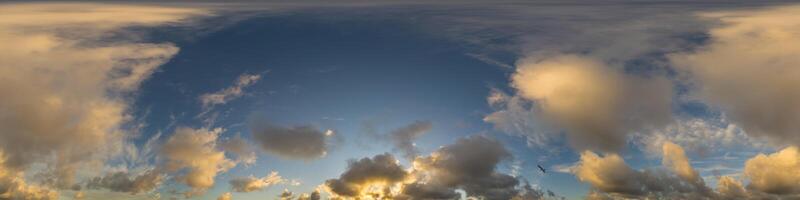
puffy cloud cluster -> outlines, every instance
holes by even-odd
[[[179,175],[176,180],[189,186],[192,190],[185,193],[188,196],[204,193],[205,190],[213,186],[215,182],[215,178],[218,173],[227,171],[235,166],[235,162],[225,157],[225,153],[217,147],[217,139],[222,130],[219,128],[210,130],[205,128],[195,129],[183,127],[178,127],[175,132],[163,145],[160,152],[165,160],[164,168],[171,173],[186,170],[185,174]]]
[[[222,194],[216,199],[219,200],[231,200],[232,198],[232,194],[229,192],[227,192]]]
[[[22,4],[9,3],[0,5],[0,49],[4,50],[0,58],[0,109],[0,151],[4,156],[3,169],[8,171],[8,177],[30,170],[33,164],[47,165],[48,186],[77,189],[80,177],[75,176],[80,169],[101,167],[108,158],[118,155],[130,134],[121,125],[130,121],[128,96],[137,90],[141,82],[149,77],[158,66],[168,61],[179,49],[168,43],[155,44],[138,42],[135,34],[121,34],[129,26],[156,26],[184,21],[189,17],[207,13],[202,9],[131,5],[91,4],[28,3]],[[32,187],[24,186],[24,176],[5,180],[0,185],[16,185],[12,191],[32,191]],[[106,42],[106,37],[116,37],[113,43]],[[24,198],[7,193],[16,198]]]
[[[496,167],[502,160],[511,159],[511,155],[503,145],[495,140],[480,136],[475,136],[461,139],[454,144],[442,147],[427,157],[420,157],[414,161],[414,169],[419,171],[420,179],[416,185],[427,187],[425,193],[413,193],[409,189],[404,192],[413,198],[427,198],[424,194],[443,194],[448,191],[452,192],[456,189],[463,189],[468,195],[490,199],[510,199],[518,193],[517,186],[519,182],[514,176],[497,172]],[[438,188],[445,190],[434,192],[432,190]]]
[[[235,178],[230,180],[229,182],[233,190],[237,192],[247,192],[260,191],[264,189],[274,185],[279,184],[286,181],[282,177],[278,175],[278,172],[273,171],[266,176],[261,178],[257,178],[252,176],[246,177]]]
[[[512,76],[512,85],[517,91],[518,96],[532,102],[535,107],[528,110],[507,112],[531,112],[532,117],[544,121],[550,126],[565,131],[571,145],[581,150],[597,150],[607,152],[612,152],[624,147],[629,132],[663,126],[671,120],[672,83],[665,78],[655,77],[644,78],[630,75],[606,65],[603,61],[585,56],[571,55],[561,55],[548,58],[527,58],[518,62],[517,70]],[[504,119],[494,113],[486,121],[496,122]],[[490,98],[490,102],[501,102],[508,97]]]
[[[516,177],[496,171],[496,167],[501,161],[511,158],[511,154],[498,141],[482,136],[474,136],[460,139],[456,143],[442,147],[428,156],[417,157],[414,161],[412,169],[403,169],[395,158],[389,154],[384,154],[351,162],[347,170],[337,179],[331,179],[326,182],[326,188],[335,196],[354,198],[364,197],[406,199],[457,199],[461,197],[457,190],[463,190],[467,196],[485,199],[537,199],[542,197],[542,193],[527,184],[520,184]]]
[[[267,152],[288,159],[317,159],[325,156],[329,147],[326,138],[334,133],[329,130],[324,132],[316,127],[309,125],[286,127],[279,126],[267,123],[262,124],[253,124],[251,131],[252,137],[261,148]]]
[[[56,191],[36,185],[27,184],[24,178],[24,173],[6,168],[5,165],[6,158],[0,151],[0,199],[13,199],[46,200],[57,199],[58,194]]]
[[[588,197],[599,199],[631,198],[636,199],[648,198],[689,199],[771,199],[800,198],[800,150],[796,147],[789,147],[769,155],[759,154],[746,161],[743,176],[749,183],[746,187],[741,181],[729,176],[722,176],[718,177],[716,189],[714,190],[707,186],[696,170],[692,167],[682,147],[670,142],[665,142],[662,149],[663,157],[662,163],[667,170],[654,169],[636,170],[629,167],[619,155],[613,153],[601,156],[589,151],[582,153],[580,161],[572,170],[579,180],[590,184],[594,190]]]
[[[663,145],[663,164],[668,171],[653,169],[640,171],[630,168],[619,155],[611,153],[602,157],[590,151],[582,152],[580,161],[573,171],[580,181],[589,183],[595,192],[589,196],[595,198],[605,197],[612,198],[629,198],[640,199],[644,198],[693,199],[706,199],[717,197],[705,184],[696,171],[690,166],[682,148],[672,143],[668,142]]]
[[[800,128],[800,89],[800,51],[800,14],[800,6],[781,6],[765,9],[702,13],[702,17],[721,21],[721,25],[709,31],[710,41],[693,52],[673,54],[670,59],[673,65],[686,76],[693,86],[693,96],[723,111],[734,122],[742,126],[752,136],[765,137],[778,144],[787,145],[800,145],[800,137],[796,137]]]
[[[742,177],[750,183],[745,186],[741,181],[729,176],[723,176],[718,179],[716,191],[720,199],[796,199],[800,198],[800,170],[800,150],[796,147],[788,147],[771,154],[760,154],[753,157],[746,161]]]
[[[750,159],[745,163],[744,176],[749,179],[750,183],[747,188],[766,193],[780,195],[793,195],[800,196],[800,150],[796,147],[790,147],[769,155],[760,154]]]
[[[326,181],[325,184],[334,194],[341,196],[350,197],[371,196],[376,195],[382,197],[386,197],[390,198],[392,195],[390,189],[397,183],[401,182],[407,178],[409,173],[399,165],[399,161],[390,154],[375,155],[373,158],[364,158],[350,162],[346,171],[342,173],[338,179],[331,179]]]

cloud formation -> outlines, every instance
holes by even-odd
[[[116,192],[123,192],[133,194],[152,191],[160,185],[165,178],[165,174],[160,173],[156,170],[149,170],[137,176],[133,176],[126,172],[118,172],[110,173],[104,176],[95,178],[88,180],[87,188],[92,189],[97,189],[104,188]]]
[[[697,153],[701,155],[707,155],[718,152],[732,150],[736,148],[747,147],[759,149],[764,148],[768,146],[765,141],[750,137],[742,128],[723,117],[705,118],[678,118],[670,124],[660,129],[655,129],[648,133],[636,134],[632,140],[634,143],[647,153],[653,155],[661,155],[664,142],[673,142],[679,144],[688,151]]]
[[[538,199],[543,193],[533,188],[528,184],[521,184],[516,177],[496,171],[497,166],[502,160],[510,159],[511,155],[502,144],[495,140],[482,136],[473,136],[459,139],[455,144],[445,146],[427,156],[421,156],[416,158],[411,169],[404,169],[392,155],[384,154],[351,162],[347,170],[339,178],[326,181],[326,189],[335,196],[354,198],[363,197],[405,199],[457,199],[461,196],[456,190],[463,190],[468,197],[487,199]]]
[[[800,5],[774,7],[765,9],[716,12],[708,12],[700,14],[703,18],[717,20],[722,24],[709,31],[710,38],[708,43],[691,52],[674,54],[669,58],[673,65],[686,76],[693,85],[693,96],[724,112],[734,122],[742,126],[751,136],[764,137],[779,145],[800,145],[800,137],[796,137],[800,129],[800,91],[800,67],[800,46],[796,45],[800,42]]]
[[[208,93],[202,94],[199,99],[205,111],[216,105],[221,105],[226,103],[232,100],[240,97],[244,94],[243,90],[259,81],[261,77],[261,74],[243,74],[238,77],[233,86],[228,87],[216,92],[212,93]]]
[[[57,191],[37,185],[33,185],[26,183],[23,172],[7,169],[5,163],[6,160],[4,155],[0,151],[0,199],[15,199],[46,200],[57,199],[58,195]]]
[[[622,148],[627,140],[628,132],[662,126],[671,120],[671,108],[672,86],[671,82],[661,77],[644,78],[626,74],[611,67],[599,60],[584,56],[572,55],[560,55],[547,58],[529,58],[519,61],[517,71],[511,76],[512,84],[520,97],[533,102],[535,118],[546,121],[553,127],[564,130],[571,145],[580,150],[597,150],[607,152],[613,152]]]
[[[261,178],[257,178],[253,176],[246,177],[242,177],[231,179],[229,182],[233,190],[237,192],[247,192],[260,191],[272,186],[286,181],[282,177],[278,175],[278,172],[273,171],[266,176]]]
[[[288,127],[279,126],[267,123],[261,123],[259,124],[252,124],[251,130],[252,137],[259,146],[268,153],[270,153],[286,159],[302,159],[307,160],[312,159],[316,159],[326,156],[329,145],[325,139],[334,132],[329,130],[324,132],[311,125],[307,125]]]
[[[468,197],[487,199],[540,199],[543,193],[533,188],[527,183],[523,184],[514,176],[498,172],[496,168],[501,161],[510,159],[511,155],[500,142],[483,136],[472,136],[459,139],[456,143],[442,147],[429,155],[417,157],[414,161],[411,169],[404,169],[392,155],[384,154],[351,162],[347,170],[337,179],[331,179],[325,182],[327,190],[335,196],[357,198],[361,197],[407,199],[457,199],[461,197],[457,190],[464,191]]]
[[[226,152],[234,154],[236,157],[236,162],[244,164],[245,166],[249,166],[255,164],[257,157],[254,147],[249,142],[244,139],[239,135],[237,135],[234,137],[221,142],[220,145],[221,149]]]
[[[216,199],[219,200],[232,200],[232,194],[229,192],[227,192],[222,194]]]
[[[800,150],[796,147],[789,147],[769,155],[760,154],[746,161],[744,171],[744,176],[749,179],[750,184],[747,187],[754,190],[770,194],[781,195],[791,195],[800,196]]]
[[[219,128],[209,130],[205,128],[195,129],[184,127],[179,127],[161,148],[161,154],[165,159],[165,167],[168,172],[176,172],[186,170],[185,174],[180,175],[175,179],[188,186],[192,189],[184,194],[188,197],[203,193],[215,184],[215,178],[218,173],[224,172],[234,167],[237,163],[226,158],[224,152],[217,147],[217,139],[219,135],[223,130]]]
[[[5,49],[0,58],[0,108],[4,114],[0,116],[0,150],[4,158],[4,170],[9,170],[8,175],[15,175],[30,170],[32,164],[42,164],[47,166],[45,172],[30,172],[49,174],[48,185],[60,188],[76,188],[80,178],[75,175],[81,169],[102,167],[105,160],[118,155],[130,136],[122,125],[130,121],[129,111],[130,99],[124,98],[137,91],[141,82],[149,77],[158,66],[168,61],[179,49],[170,43],[157,44],[140,42],[134,33],[124,35],[126,27],[137,26],[141,27],[156,26],[181,22],[192,16],[208,14],[205,10],[190,8],[175,8],[152,6],[99,4],[57,3],[29,3],[21,4],[7,3],[0,5],[0,48]],[[13,178],[16,183],[0,183],[21,186],[25,177]],[[116,37],[113,43],[105,42],[108,37]]]
[[[681,147],[667,141],[663,147],[663,164],[668,171],[653,169],[639,171],[629,167],[619,155],[611,153],[602,157],[590,151],[582,152],[580,161],[573,172],[580,181],[589,183],[593,187],[593,192],[589,197],[598,199],[609,198],[631,198],[636,199],[649,198],[688,199],[706,199],[718,197],[705,184],[702,179],[691,166]]]
[[[330,179],[325,181],[325,185],[336,195],[347,197],[376,196],[391,198],[392,194],[389,191],[394,184],[401,182],[408,176],[408,172],[399,165],[399,161],[390,154],[386,153],[377,155],[372,158],[363,158],[359,160],[355,160],[350,162],[346,171],[341,174],[338,179]]]
[[[393,143],[396,149],[400,150],[403,154],[403,156],[412,161],[419,153],[414,143],[415,140],[432,129],[432,123],[428,121],[415,121],[415,122],[404,127],[398,128],[389,133],[389,137]]]
[[[511,155],[500,142],[483,136],[473,136],[460,139],[454,144],[442,147],[427,157],[420,157],[414,161],[414,167],[423,177],[420,183],[426,185],[427,189],[441,188],[451,192],[457,189],[461,189],[471,196],[489,199],[510,199],[518,193],[517,186],[519,182],[515,177],[497,172],[496,167],[502,160],[511,159]],[[405,193],[415,198],[425,198],[408,190]],[[432,191],[426,191],[428,195]]]

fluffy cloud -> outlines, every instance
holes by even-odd
[[[274,171],[266,176],[261,178],[257,178],[252,176],[231,179],[229,182],[233,190],[237,192],[245,192],[260,191],[264,189],[274,185],[287,181],[277,174],[279,173]]]
[[[589,151],[582,152],[579,164],[574,168],[574,173],[580,181],[589,183],[595,191],[590,197],[599,199],[608,198],[635,198],[703,199],[716,198],[716,194],[711,191],[691,166],[681,147],[667,141],[663,147],[663,164],[669,171],[651,169],[640,171],[630,168],[618,154],[608,154],[603,157]]]
[[[700,185],[704,184],[698,172],[694,170],[690,164],[688,159],[685,154],[683,148],[671,142],[665,142],[663,145],[663,157],[662,162],[664,166],[671,170],[680,177],[687,181]]]
[[[238,98],[244,95],[243,89],[252,85],[256,83],[261,78],[261,74],[241,74],[237,79],[234,85],[232,86],[216,92],[203,94],[198,98],[202,104],[203,108],[207,110],[211,107],[216,105],[225,104],[230,101],[234,99]]]
[[[278,198],[281,200],[292,200],[294,197],[294,193],[286,189],[278,195]]]
[[[163,146],[160,153],[166,159],[164,165],[166,170],[170,172],[186,171],[186,173],[177,177],[177,180],[189,186],[192,190],[186,193],[186,196],[190,196],[203,193],[209,188],[214,185],[216,175],[221,172],[224,172],[232,168],[237,164],[234,161],[227,159],[224,152],[217,148],[217,139],[222,130],[219,128],[210,130],[205,128],[195,129],[183,127],[179,127]]]
[[[748,197],[748,194],[746,190],[739,181],[736,180],[731,177],[727,176],[723,176],[718,179],[717,185],[717,191],[722,199],[744,199]]]
[[[530,58],[519,61],[517,71],[512,76],[512,86],[517,89],[517,95],[534,102],[536,118],[546,121],[554,126],[564,129],[571,144],[578,149],[586,149],[610,152],[618,150],[624,146],[629,132],[665,125],[671,119],[671,105],[672,83],[664,78],[655,77],[645,78],[629,75],[608,66],[600,60],[574,55],[561,55],[544,59]]]
[[[5,156],[0,151],[0,199],[14,199],[37,200],[46,200],[57,199],[58,194],[56,191],[36,185],[30,185],[26,183],[23,172],[19,172],[5,168]]]
[[[800,150],[796,147],[790,147],[769,155],[760,154],[746,161],[744,171],[745,177],[749,179],[750,183],[748,187],[754,190],[766,193],[780,195],[796,195],[800,196]]]
[[[102,177],[96,177],[88,181],[87,188],[94,189],[104,188],[116,192],[124,192],[133,194],[137,194],[143,192],[148,192],[153,190],[160,185],[163,180],[165,175],[160,173],[156,170],[150,170],[132,178],[130,174],[126,172],[120,172],[110,173]]]
[[[416,158],[411,169],[404,169],[394,157],[389,154],[384,154],[351,162],[347,170],[339,178],[326,181],[326,189],[335,196],[352,198],[367,197],[378,197],[400,199],[457,199],[461,197],[457,190],[463,190],[467,196],[484,199],[538,199],[543,193],[533,188],[528,184],[522,184],[513,176],[495,171],[501,161],[508,159],[512,156],[502,144],[495,140],[482,136],[474,136],[460,139],[454,144],[442,147],[428,156],[421,156]]]
[[[74,4],[26,3],[26,4],[0,4],[0,48],[5,50],[0,57],[0,109],[4,114],[0,116],[0,150],[5,156],[5,167],[15,173],[28,170],[32,164],[39,163],[46,165],[52,180],[45,181],[60,188],[76,188],[76,171],[85,167],[98,167],[103,165],[105,160],[120,153],[126,138],[130,137],[121,126],[132,118],[128,115],[130,101],[125,98],[137,90],[139,86],[157,67],[170,59],[179,49],[169,43],[153,44],[138,42],[135,34],[122,34],[128,26],[156,26],[183,21],[192,16],[206,13],[198,9],[106,4]],[[114,43],[105,43],[107,37],[115,37]]]
[[[510,159],[511,155],[502,144],[497,141],[481,136],[474,136],[458,140],[455,144],[442,147],[427,157],[420,157],[414,161],[414,168],[420,171],[423,176],[420,182],[425,184],[432,188],[441,187],[453,192],[456,189],[463,189],[468,195],[478,197],[489,199],[509,199],[518,193],[516,186],[520,183],[517,179],[509,175],[500,173],[495,170],[497,164],[506,159]],[[406,192],[414,198],[416,194],[410,194],[408,190]],[[426,193],[430,194],[430,190]]]
[[[800,41],[800,6],[784,6],[759,10],[703,13],[703,17],[720,20],[721,25],[710,30],[710,41],[693,52],[671,55],[671,62],[690,80],[694,87],[693,96],[723,111],[736,123],[741,125],[752,136],[765,137],[778,144],[799,145],[800,139],[796,133],[800,132],[800,94],[800,67]]]
[[[285,127],[265,123],[263,124],[253,124],[251,131],[252,137],[261,148],[267,152],[288,159],[315,159],[320,158],[326,155],[328,147],[326,139],[333,131],[324,132],[315,127],[308,125],[301,126]]]
[[[684,199],[791,199],[800,198],[800,163],[800,150],[796,147],[789,147],[769,155],[761,154],[755,156],[746,161],[743,176],[749,183],[746,187],[741,181],[729,176],[720,176],[717,181],[716,190],[712,190],[692,167],[682,147],[670,142],[664,142],[663,147],[663,158],[662,163],[667,170],[652,169],[636,170],[629,167],[618,154],[608,154],[602,157],[594,153],[587,151],[581,154],[581,161],[571,170],[580,181],[589,183],[593,190],[589,195],[588,199],[653,198]]]
[[[229,192],[227,192],[222,194],[216,199],[219,200],[231,200],[232,198],[232,194]]]
[[[320,193],[318,191],[314,191],[308,194],[303,194],[301,195],[296,199],[301,200],[320,200],[321,198]]]
[[[432,129],[432,123],[428,121],[417,121],[413,123],[395,130],[389,133],[389,137],[393,143],[395,147],[401,151],[407,159],[412,160],[416,157],[419,153],[415,146],[414,141],[419,137]]]
[[[384,197],[392,197],[387,191],[396,183],[402,182],[408,176],[408,172],[399,165],[399,161],[390,154],[375,155],[373,158],[365,158],[353,161],[348,164],[348,169],[340,175],[339,179],[331,179],[326,181],[325,185],[336,195],[348,197],[359,197],[365,195],[378,195]],[[368,193],[376,193],[374,194],[366,194]]]

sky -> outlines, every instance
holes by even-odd
[[[203,1],[189,2],[67,1],[0,2],[0,199],[23,200],[68,199],[201,199],[205,200],[428,199],[800,199],[800,17],[800,4],[780,1],[569,1]]]

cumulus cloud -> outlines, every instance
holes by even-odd
[[[373,158],[363,158],[359,160],[355,160],[350,162],[346,171],[341,174],[338,179],[330,179],[325,182],[326,187],[335,194],[340,196],[351,197],[358,197],[366,195],[377,195],[383,197],[391,197],[391,194],[386,191],[397,183],[401,182],[408,176],[408,172],[399,165],[399,161],[390,154],[387,153],[374,156]]]
[[[742,185],[741,182],[738,181],[729,176],[721,176],[718,181],[716,189],[722,199],[745,199],[749,196],[746,190]]]
[[[294,193],[290,191],[287,189],[286,189],[278,195],[278,198],[281,200],[292,200],[294,197]]]
[[[303,194],[301,195],[296,199],[301,200],[320,200],[321,198],[320,193],[318,191],[314,191],[308,194]]]
[[[611,153],[602,157],[590,151],[582,152],[580,161],[574,169],[574,173],[580,181],[589,183],[594,191],[591,197],[596,199],[613,198],[649,198],[690,199],[706,199],[718,197],[705,184],[699,175],[691,166],[682,148],[672,143],[668,142],[663,145],[663,165],[669,170],[648,169],[640,171],[629,167],[619,155]]]
[[[6,114],[0,115],[0,150],[5,156],[7,169],[16,172],[28,170],[32,164],[44,164],[53,176],[52,185],[61,188],[74,188],[78,178],[76,172],[86,166],[99,167],[110,157],[119,154],[129,131],[120,126],[132,119],[128,114],[130,101],[125,98],[137,90],[141,82],[149,77],[157,67],[170,59],[179,49],[170,43],[151,44],[137,41],[136,34],[119,34],[131,26],[157,26],[184,21],[191,16],[206,14],[202,9],[108,4],[11,3],[0,5],[0,46],[4,51],[0,58],[0,109]],[[115,37],[114,43],[108,43],[104,38]]]
[[[799,145],[800,139],[796,133],[800,132],[800,92],[800,67],[800,46],[795,44],[800,43],[800,6],[783,6],[765,9],[716,12],[707,12],[700,15],[705,18],[718,20],[722,24],[709,31],[710,41],[693,52],[673,54],[670,58],[673,65],[686,76],[693,86],[693,96],[723,111],[734,122],[742,126],[751,136],[766,137],[776,144],[789,145]]]
[[[216,105],[226,104],[228,102],[244,95],[243,90],[259,81],[261,77],[261,74],[243,74],[238,77],[233,86],[228,87],[216,92],[203,94],[199,98],[200,102],[201,102],[204,109],[207,110]]]
[[[511,158],[511,155],[503,145],[497,141],[483,136],[474,136],[460,139],[454,144],[442,147],[427,157],[420,157],[414,161],[414,167],[425,174],[425,180],[421,182],[435,187],[440,186],[451,191],[455,189],[463,189],[468,195],[478,197],[489,199],[509,199],[518,193],[516,187],[520,181],[509,175],[497,172],[495,167],[502,161]],[[416,195],[409,193],[412,196]]]
[[[10,199],[51,200],[58,199],[58,192],[48,188],[37,185],[33,185],[26,183],[23,172],[20,172],[6,167],[6,156],[0,152],[0,199]]]
[[[231,200],[232,198],[232,194],[229,192],[227,192],[222,194],[216,199],[219,200]]]
[[[414,143],[415,140],[432,129],[432,123],[428,121],[417,121],[404,127],[399,128],[389,133],[389,137],[393,143],[395,147],[401,151],[406,159],[413,160],[419,153]]]
[[[267,123],[253,124],[251,130],[252,137],[259,146],[267,152],[288,159],[316,159],[326,156],[329,145],[326,141],[327,137],[333,134],[333,131],[323,131],[311,125],[307,125],[287,127],[279,126]]]
[[[464,191],[468,197],[487,199],[539,199],[543,193],[526,183],[521,185],[518,179],[510,175],[498,172],[496,168],[501,161],[510,159],[511,155],[502,144],[495,140],[482,136],[474,136],[460,139],[454,144],[442,147],[428,156],[420,156],[415,159],[410,169],[404,169],[391,154],[383,154],[350,162],[346,172],[337,179],[329,179],[325,184],[327,190],[336,197],[358,198],[362,197],[404,199],[457,199],[461,197],[457,190]]]
[[[517,70],[512,76],[512,85],[517,91],[517,95],[534,103],[535,109],[531,110],[535,114],[535,118],[546,121],[554,127],[564,130],[572,146],[581,150],[587,149],[612,152],[624,147],[629,132],[633,131],[663,126],[671,119],[672,83],[664,78],[656,77],[645,78],[625,74],[599,60],[584,56],[572,55],[560,55],[546,58],[529,58],[519,61]]]
[[[165,169],[170,172],[186,171],[177,177],[178,181],[185,184],[192,189],[184,194],[187,196],[191,196],[204,193],[206,189],[210,188],[214,185],[216,174],[224,172],[234,167],[237,163],[226,158],[224,152],[217,147],[217,139],[219,135],[223,130],[219,128],[213,129],[195,129],[184,127],[178,127],[171,137],[165,142],[161,149],[161,154],[165,159]]]
[[[775,153],[768,155],[760,154],[746,161],[744,171],[744,176],[749,179],[750,184],[747,187],[754,190],[770,194],[783,195],[795,195],[800,196],[800,150],[796,147],[789,147]]]
[[[253,176],[236,178],[230,180],[229,182],[233,190],[237,192],[247,192],[260,191],[272,186],[278,184],[282,183],[286,181],[282,177],[278,175],[278,172],[273,171],[266,176],[261,178],[257,178]]]
[[[114,172],[101,177],[96,177],[88,181],[87,188],[92,189],[97,189],[104,188],[116,192],[123,192],[133,194],[152,191],[160,185],[164,179],[165,175],[155,170],[149,170],[137,176],[133,176],[126,172]]]
[[[656,168],[652,169],[636,170],[628,166],[620,156],[612,153],[601,156],[589,151],[582,152],[579,162],[570,171],[575,174],[578,179],[591,185],[592,190],[587,199],[649,199],[653,198],[682,199],[791,199],[800,198],[800,160],[800,150],[796,147],[788,147],[772,154],[759,154],[746,161],[743,173],[743,180],[738,180],[731,176],[719,176],[715,191],[705,184],[704,180],[691,165],[683,149],[679,146],[670,142],[664,142],[662,148],[663,155],[662,163],[665,170]],[[745,186],[744,182],[749,183]]]
[[[672,170],[679,176],[685,179],[689,180],[693,180],[699,178],[698,174],[691,166],[683,148],[671,142],[664,142],[662,149],[663,155],[662,162],[667,168]]]

